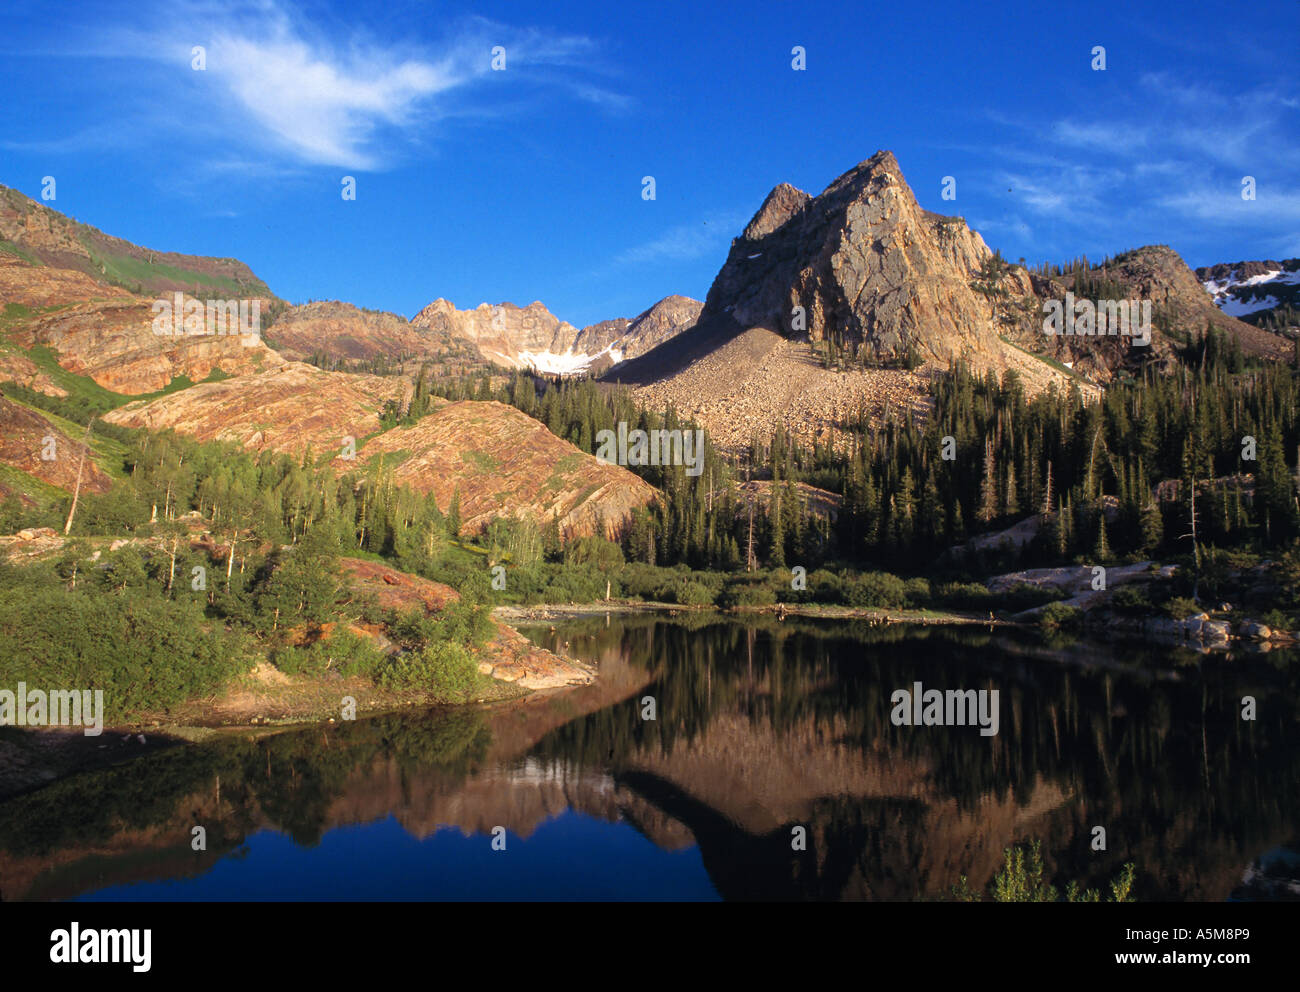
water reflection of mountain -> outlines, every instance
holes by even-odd
[[[275,827],[310,845],[331,828],[394,817],[416,838],[448,825],[482,835],[498,824],[523,837],[566,808],[608,821],[624,819],[664,849],[698,846],[715,888],[728,899],[940,899],[961,873],[980,885],[996,871],[1004,847],[1023,838],[1042,837],[1050,871],[1101,886],[1128,860],[1137,861],[1142,899],[1286,897],[1242,878],[1257,856],[1296,837],[1300,764],[1295,745],[1295,668],[1279,655],[1245,662],[1211,658],[1178,668],[1187,659],[1162,651],[1139,657],[1113,648],[1060,648],[1048,659],[1034,646],[987,633],[936,627],[912,631],[807,623],[748,625],[694,617],[683,624],[652,617],[586,621],[531,635],[559,641],[600,664],[601,679],[576,691],[491,709],[379,718],[333,729],[291,732],[256,741],[234,739],[152,755],[127,766],[70,779],[0,806],[0,887],[7,898],[61,898],[118,881],[196,874],[259,828]],[[891,692],[919,680],[928,687],[1000,689],[1001,732],[987,739],[975,728],[895,727],[889,719]],[[209,853],[189,851],[190,827],[198,822],[208,829]],[[1108,851],[1094,854],[1087,846],[1093,824],[1107,827]],[[1240,699],[1249,693],[1259,700],[1259,720],[1240,720]],[[807,827],[808,851],[791,851],[791,828]],[[641,698],[654,696],[658,719],[642,720]]]

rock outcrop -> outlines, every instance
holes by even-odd
[[[1104,274],[1129,290],[1131,298],[1151,299],[1154,311],[1172,326],[1188,334],[1202,334],[1208,324],[1237,339],[1245,353],[1277,358],[1291,353],[1284,340],[1237,319],[1216,307],[1213,299],[1181,257],[1168,246],[1156,245],[1136,249],[1113,258],[1102,270]]]
[[[530,364],[526,355],[562,355],[569,351],[579,331],[574,326],[557,318],[539,301],[522,308],[510,303],[492,305],[484,303],[471,310],[459,310],[449,301],[439,298],[422,309],[412,320],[412,325],[471,342],[487,360],[509,368],[527,368]]]
[[[135,296],[70,304],[5,326],[9,341],[23,349],[44,346],[53,350],[62,369],[91,379],[109,390],[129,396],[161,391],[182,375],[197,383],[215,373],[238,375],[273,367],[284,361],[255,335],[215,334],[162,335],[155,332],[153,301]]]
[[[762,327],[790,336],[848,343],[878,360],[900,359],[910,351],[943,363],[962,357],[994,356],[1001,351],[988,306],[971,287],[972,278],[992,252],[961,218],[944,217],[921,210],[892,153],[883,150],[833,182],[816,198],[785,184],[775,187],[733,246],[707,297],[700,323],[730,320],[741,328]]]
[[[589,371],[599,372],[599,358],[603,355],[612,364],[634,358],[669,340],[693,326],[697,321],[704,303],[684,296],[674,295],[661,300],[631,320],[622,318],[583,327],[573,345],[573,350],[598,356]]]
[[[875,421],[911,407],[924,415],[929,374],[955,360],[965,360],[976,372],[1017,370],[1029,393],[1068,382],[1070,375],[1029,352],[1004,342],[1007,301],[1033,298],[1029,276],[1022,268],[1002,266],[995,280],[984,274],[1000,262],[963,220],[926,212],[917,203],[892,154],[883,150],[835,180],[815,198],[783,182],[772,190],[732,247],[694,326],[669,341],[610,369],[604,379],[638,387],[637,399],[657,410],[669,405],[702,424],[722,450],[742,450],[753,438],[768,439],[777,423],[803,443],[843,443],[848,425],[864,412]],[[825,355],[827,341],[849,360],[844,369],[813,354],[810,341]],[[909,357],[924,367],[918,374],[896,367]]]
[[[484,303],[471,310],[460,310],[444,299],[435,300],[414,317],[411,324],[454,340],[469,342],[489,361],[508,368],[534,369],[540,372],[562,374],[598,372],[616,363],[641,354],[693,326],[703,304],[685,297],[670,295],[633,319],[619,318],[587,326],[581,330],[553,315],[540,301],[522,308],[510,303],[491,305]]]
[[[527,517],[544,527],[555,521],[563,537],[589,535],[618,536],[634,510],[655,499],[656,490],[626,469],[600,461],[551,433],[543,424],[514,408],[497,402],[466,401],[442,404],[410,427],[397,427],[368,440],[357,459],[369,469],[382,457],[395,482],[432,495],[444,513],[458,491],[463,533],[477,533],[496,517]],[[340,472],[349,467],[340,457],[333,463]]]
[[[408,359],[430,361],[462,370],[483,362],[473,344],[463,338],[454,338],[444,329],[415,324],[396,314],[359,308],[349,303],[330,301],[319,301],[287,309],[266,332],[268,344],[286,358],[297,362],[320,356],[343,367],[384,358],[396,362]]]
[[[388,399],[403,401],[411,385],[401,378],[326,372],[304,363],[284,363],[266,372],[205,383],[155,399],[130,402],[103,417],[111,423],[154,430],[172,430],[203,440],[227,440],[255,450],[301,454],[309,448],[318,456],[330,451],[342,451],[349,436],[359,446],[362,439],[380,430],[379,415]]]

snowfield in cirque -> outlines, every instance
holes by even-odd
[[[1237,317],[1276,307],[1280,300],[1274,295],[1259,295],[1257,287],[1267,288],[1300,284],[1300,270],[1288,271],[1277,269],[1241,280],[1230,277],[1223,280],[1206,280],[1201,284],[1212,296],[1216,305],[1227,315]]]

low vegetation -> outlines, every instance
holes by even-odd
[[[1133,889],[1136,875],[1134,862],[1125,864],[1118,875],[1110,884],[1108,897],[1103,900],[1098,889],[1085,889],[1076,881],[1071,881],[1062,893],[1046,878],[1040,842],[1036,840],[1031,843],[1012,846],[1004,851],[1004,864],[990,884],[989,895],[993,902],[1134,902]],[[965,902],[981,902],[984,894],[972,888],[967,877],[963,875],[951,891],[955,900]]]

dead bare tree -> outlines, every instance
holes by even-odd
[[[80,487],[84,468],[84,464],[88,448],[94,417],[92,416],[86,425],[86,432],[82,445],[72,503],[63,533],[66,537],[70,533],[78,503]]]

